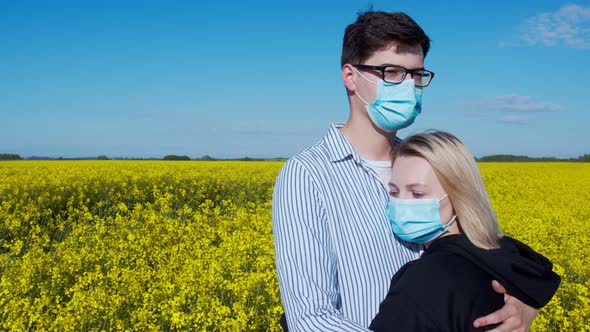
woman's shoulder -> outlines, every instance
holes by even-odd
[[[503,295],[496,293],[491,286],[491,276],[467,259],[455,253],[442,250],[428,251],[419,259],[405,265],[392,279],[390,288],[386,300],[387,305],[379,310],[387,310],[386,306],[391,306],[391,311],[398,311],[391,303],[398,299],[404,299],[406,303],[415,303],[417,308],[440,326],[447,326],[453,330],[471,331],[473,321],[477,318],[492,313],[504,305]]]
[[[487,285],[491,290],[491,276],[469,260],[456,253],[442,250],[425,253],[420,259],[407,264],[401,269],[399,275],[396,274],[399,282],[420,284],[422,286],[431,285],[423,288],[443,288],[438,291],[455,291],[455,288],[465,289],[473,289],[478,290],[481,285]],[[443,285],[447,287],[438,287]]]

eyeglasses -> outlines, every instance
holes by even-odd
[[[409,73],[414,80],[416,87],[425,87],[429,85],[431,81],[434,76],[434,73],[428,70],[422,69],[412,69],[412,70],[399,66],[392,65],[384,66],[378,66],[359,64],[352,64],[355,68],[373,70],[381,72],[381,77],[384,81],[389,83],[398,84],[404,81],[408,73]]]

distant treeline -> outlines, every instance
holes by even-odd
[[[203,161],[213,161],[217,160],[222,161],[283,161],[287,159],[281,157],[273,158],[253,158],[249,157],[239,158],[230,158],[222,159],[214,158],[208,155],[196,158],[191,158],[185,155],[167,155],[162,158],[123,158],[119,157],[115,158],[110,158],[106,155],[102,155],[95,157],[65,158],[61,157],[55,158],[35,156],[24,158],[17,154],[0,154],[0,160],[167,160],[188,161],[192,160]],[[520,155],[494,155],[477,158],[475,159],[479,162],[561,162],[565,161],[572,162],[590,162],[590,154],[585,154],[577,158],[561,159],[560,158],[548,157],[537,158]]]
[[[231,160],[240,161],[283,161],[288,158],[276,157],[278,158],[252,158],[250,157],[238,158],[220,159],[212,157],[208,155],[203,156],[198,158],[191,159],[191,158],[185,155],[177,156],[179,155],[166,155],[162,160],[187,160],[210,161],[233,161]]]
[[[106,155],[102,155],[95,157],[75,157],[71,158],[61,157],[57,157],[33,156],[24,158],[17,154],[0,154],[0,161],[3,160],[163,160],[184,161],[188,161],[192,160],[197,161],[265,161],[284,161],[288,158],[279,157],[275,158],[253,158],[249,157],[237,158],[214,158],[208,155],[200,157],[194,158],[184,155],[167,155],[162,158],[136,158],[118,157],[110,158]]]
[[[558,158],[550,157],[545,157],[537,158],[519,155],[493,155],[475,159],[479,162],[561,162],[565,161],[582,162],[590,162],[590,154],[585,154],[577,158],[562,159]]]
[[[22,160],[22,158],[17,154],[0,154],[0,160]]]

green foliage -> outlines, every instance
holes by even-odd
[[[185,155],[180,156],[176,155],[167,155],[162,159],[165,160],[185,160],[183,161],[191,160],[190,157],[189,157]]]
[[[0,154],[0,160],[22,160],[22,158],[17,154]]]
[[[212,161],[217,160],[209,155],[205,155],[200,158],[197,158],[197,160],[208,161]]]
[[[590,154],[586,154],[577,158],[577,159],[573,158],[567,159],[561,159],[553,157],[539,157],[541,158],[534,157],[530,157],[522,155],[505,155],[501,154],[499,155],[495,155],[487,156],[480,158],[475,158],[479,162],[549,162],[572,161],[577,161],[586,162],[590,161]]]

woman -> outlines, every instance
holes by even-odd
[[[540,308],[548,302],[556,291],[560,281],[559,276],[552,272],[552,264],[544,257],[518,241],[502,235],[474,158],[463,144],[450,133],[435,131],[410,136],[401,143],[395,155],[390,183],[391,198],[388,213],[395,234],[402,240],[424,244],[425,250],[420,259],[406,264],[393,277],[389,291],[370,327],[374,331],[480,331],[472,326],[475,319],[500,309],[504,303],[504,295],[495,292],[491,286],[492,280],[497,280],[505,287],[510,295],[535,308]]]

